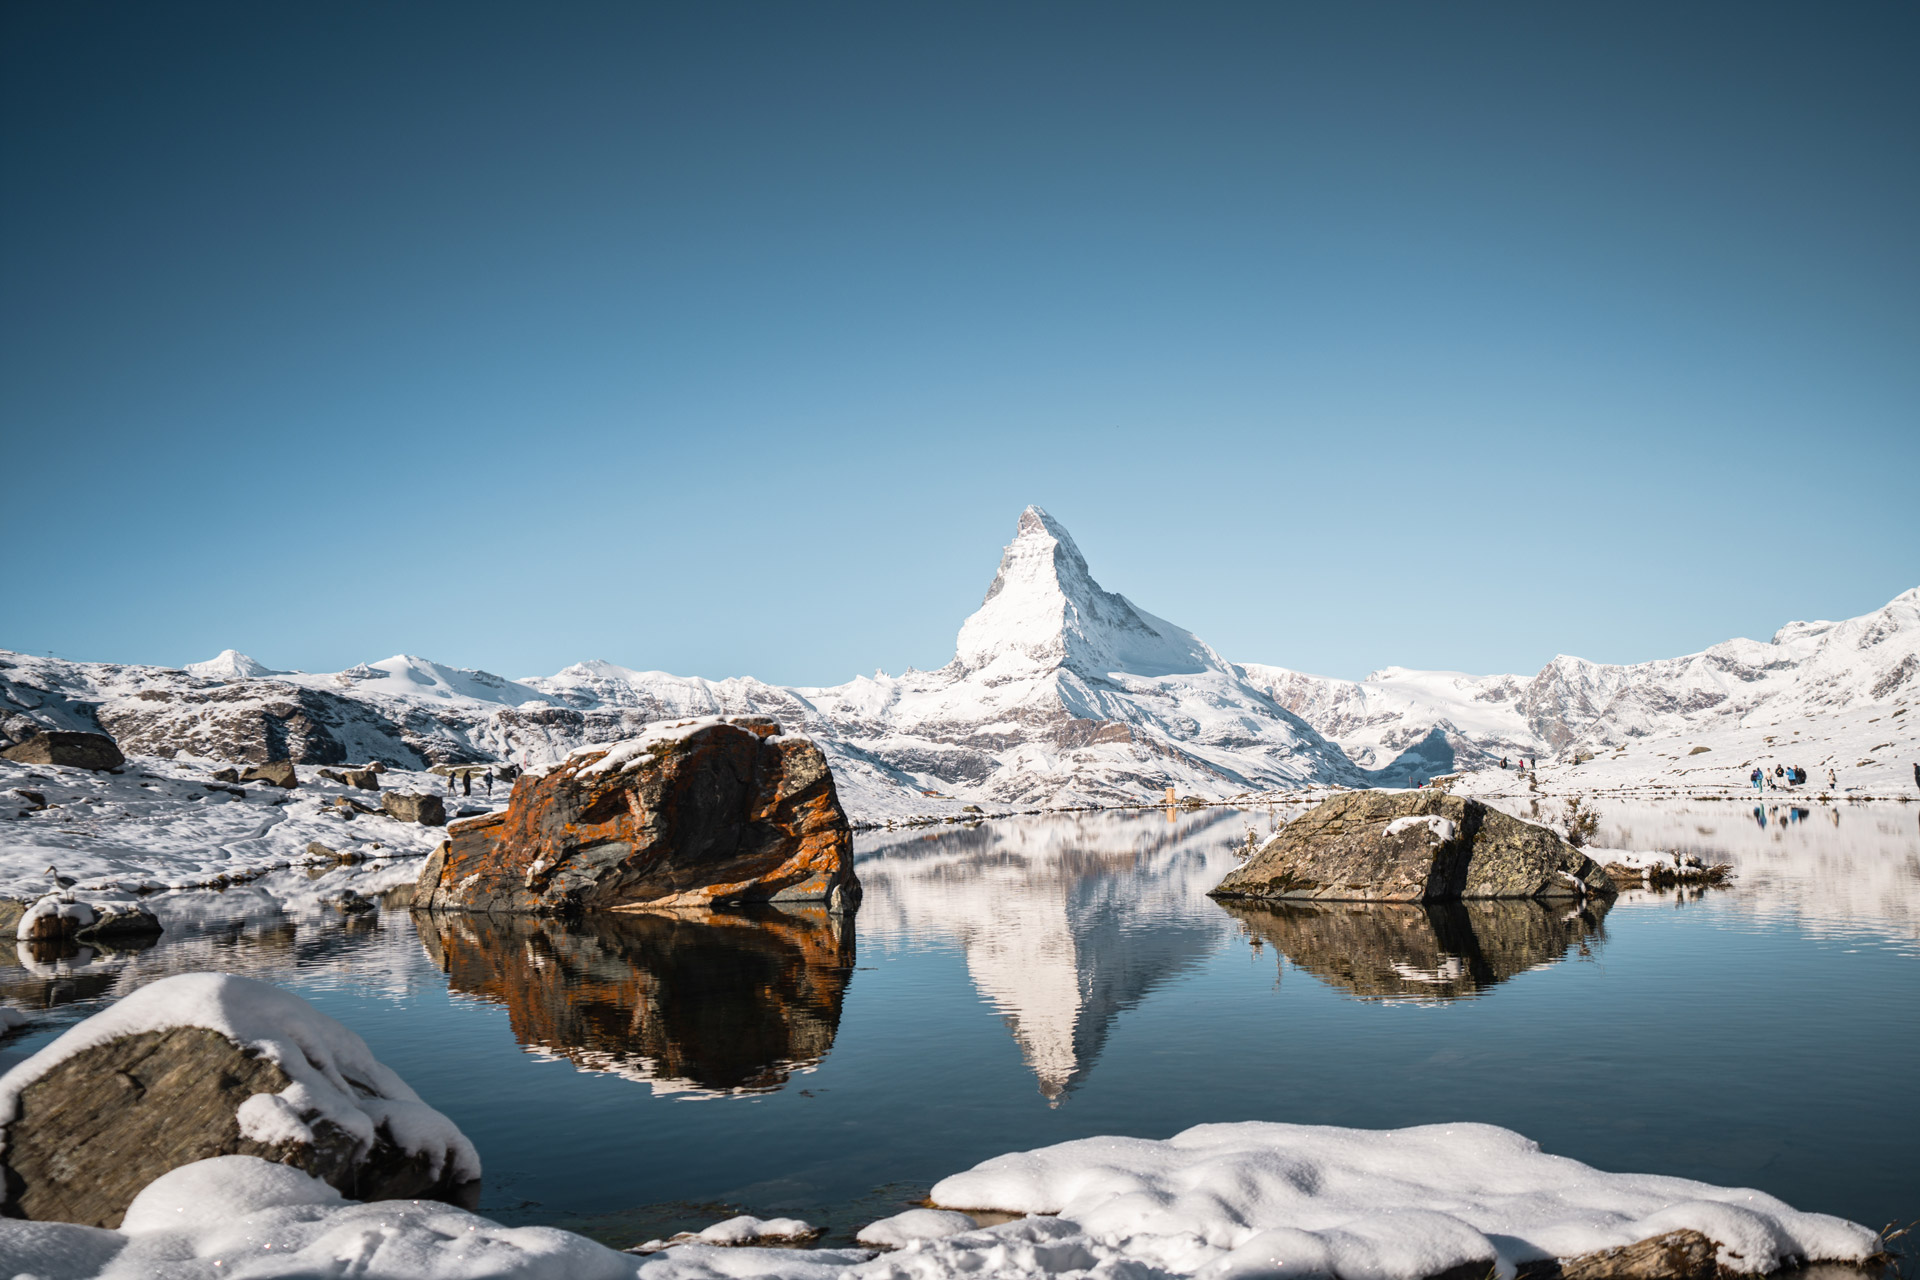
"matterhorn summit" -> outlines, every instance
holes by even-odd
[[[1023,668],[1046,670],[1063,666],[1085,677],[1124,672],[1145,676],[1224,669],[1229,665],[1193,635],[1138,609],[1123,596],[1103,590],[1091,575],[1086,561],[1066,529],[1038,505],[1025,508],[981,608],[961,626],[955,661],[961,672],[994,678]]]
[[[202,662],[186,664],[184,671],[210,679],[231,680],[266,677],[281,674],[247,655],[229,648],[223,650],[214,658]]]

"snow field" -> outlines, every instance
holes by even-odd
[[[290,791],[258,783],[238,784],[243,800],[209,778],[215,766],[135,757],[119,775],[0,760],[0,896],[36,901],[50,889],[49,867],[77,881],[75,889],[138,892],[188,888],[255,877],[265,872],[315,862],[306,847],[311,841],[368,859],[423,858],[444,836],[444,830],[399,821],[376,812],[344,820],[329,806],[341,795],[378,808],[380,795],[320,780],[315,767],[299,765],[300,787]],[[429,773],[390,771],[381,775],[383,790],[444,793],[445,778]],[[488,804],[483,796],[450,797],[449,810]],[[37,810],[21,792],[43,795],[49,807]],[[507,791],[497,784],[493,804],[504,805]]]

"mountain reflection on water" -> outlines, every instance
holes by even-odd
[[[1443,1001],[1475,996],[1509,978],[1553,962],[1573,951],[1585,959],[1605,937],[1601,922],[1610,904],[1598,900],[1584,907],[1527,900],[1418,903],[1292,903],[1261,906],[1222,902],[1221,907],[1236,919],[1254,945],[1270,944],[1295,966],[1361,999]]]
[[[656,1093],[740,1094],[778,1090],[794,1072],[817,1065],[833,1044],[856,951],[851,923],[817,908],[769,908],[746,913],[693,910],[593,915],[577,920],[415,912],[414,924],[422,943],[453,991],[505,1006],[515,1037],[528,1049],[649,1083]]]
[[[958,944],[977,993],[1000,1012],[1043,1096],[1056,1104],[1081,1084],[1092,1069],[1118,1016],[1158,987],[1194,969],[1230,937],[1231,925],[1205,896],[1231,866],[1252,817],[1236,811],[1211,810],[1193,814],[1148,810],[1072,814],[1037,822],[999,823],[930,832],[863,834],[858,843],[858,871],[866,890],[859,925],[869,936]]]

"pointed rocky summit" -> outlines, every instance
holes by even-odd
[[[954,659],[960,673],[1011,677],[1062,666],[1086,677],[1123,671],[1144,677],[1225,669],[1229,665],[1194,635],[1139,609],[1123,596],[1105,591],[1092,577],[1086,561],[1065,528],[1042,508],[1029,505],[1020,517],[1014,540],[1008,546],[981,607],[962,625]]]

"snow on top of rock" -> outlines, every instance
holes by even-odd
[[[1457,832],[1457,826],[1454,821],[1439,815],[1411,815],[1394,819],[1386,825],[1385,834],[1391,836],[1412,828],[1425,826],[1438,844],[1444,844],[1453,839]]]
[[[222,650],[215,658],[201,662],[188,664],[182,669],[190,673],[210,678],[228,680],[274,676],[282,673],[268,667],[249,656],[230,648]]]
[[[237,1115],[242,1134],[260,1141],[314,1141],[311,1121],[331,1120],[366,1150],[383,1126],[396,1147],[428,1158],[436,1178],[451,1160],[457,1180],[479,1178],[482,1169],[474,1147],[451,1120],[419,1099],[397,1074],[376,1059],[361,1037],[291,992],[257,980],[224,973],[192,973],[165,978],[142,987],[66,1032],[0,1078],[0,1126],[13,1122],[23,1090],[60,1063],[98,1045],[126,1036],[181,1027],[209,1028],[277,1063],[292,1082],[281,1094],[255,1094],[240,1105]]]
[[[574,749],[568,756],[569,760],[602,753],[601,757],[578,770],[582,775],[595,775],[622,771],[641,761],[656,747],[666,742],[682,740],[717,726],[767,725],[773,723],[763,717],[740,717],[710,716],[650,724],[642,733],[612,744],[593,744]],[[776,724],[774,736],[779,736]]]
[[[1224,669],[1230,666],[1194,635],[1143,611],[1119,594],[1107,592],[1092,578],[1086,562],[1067,530],[1039,506],[1026,507],[981,607],[961,626],[955,662],[966,672],[1020,667],[1066,667],[1087,677],[1123,672],[1150,677]]]
[[[1303,1275],[1366,1276],[1414,1280],[1471,1263],[1511,1274],[1515,1263],[1552,1257],[1568,1258],[1691,1227],[1717,1242],[1730,1271],[1772,1271],[1790,1258],[1859,1262],[1880,1247],[1874,1231],[1836,1217],[1798,1211],[1766,1194],[1665,1176],[1609,1173],[1541,1152],[1537,1144],[1509,1130],[1481,1124],[1443,1124],[1382,1131],[1259,1122],[1199,1125],[1165,1141],[1100,1136],[998,1157],[934,1184],[932,1201],[971,1209],[1053,1215],[1098,1258],[1112,1254],[1165,1263],[1176,1248],[1186,1255],[1171,1271],[1234,1274],[1257,1265]],[[962,1235],[930,1246],[933,1252],[964,1249],[977,1237]]]

